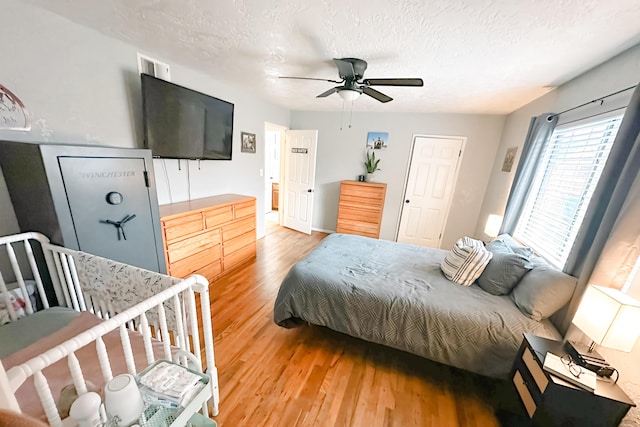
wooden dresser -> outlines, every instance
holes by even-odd
[[[338,233],[355,234],[375,238],[379,238],[381,222],[386,191],[386,183],[365,182],[345,180],[341,182],[337,224],[336,230]]]
[[[279,206],[279,183],[272,183],[272,210],[278,210]]]
[[[229,194],[159,206],[168,275],[183,278],[195,273],[200,274],[210,281],[248,260],[256,256],[256,197]]]

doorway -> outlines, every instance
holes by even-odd
[[[284,141],[285,133],[288,128],[270,123],[265,123],[265,151],[264,166],[265,174],[264,201],[265,199],[264,211],[267,221],[273,223],[280,224],[281,199],[280,194],[281,162],[281,145]]]
[[[314,194],[316,157],[318,130],[290,130],[282,126],[269,123],[265,123],[265,202],[264,209],[266,221],[287,227],[307,234],[311,233]]]
[[[414,136],[413,145],[398,232],[397,241],[419,245],[439,248],[454,191],[464,144],[466,137],[428,136]]]

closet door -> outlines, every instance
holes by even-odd
[[[414,142],[399,226],[397,241],[412,244],[439,248],[441,244],[445,225],[454,192],[463,146],[465,138],[461,137],[429,137],[415,136]]]

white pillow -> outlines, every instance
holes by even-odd
[[[476,240],[466,236],[459,239],[451,250],[445,257],[441,264],[441,268],[446,278],[452,281],[465,286],[469,286],[480,276],[491,259],[493,254],[486,249],[482,241]]]

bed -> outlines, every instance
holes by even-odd
[[[462,286],[445,278],[440,266],[448,251],[343,234],[332,234],[327,237],[305,258],[294,265],[281,284],[274,306],[274,321],[282,327],[293,328],[308,323],[322,326],[359,338],[410,352],[435,361],[491,377],[507,378],[524,332],[555,339],[561,335],[548,318],[570,299],[576,280],[554,270],[537,260],[527,279],[521,280],[522,292],[533,294],[514,299],[514,295],[493,295],[476,284]],[[525,305],[541,295],[530,292],[538,285],[545,289],[545,306],[534,300],[535,307]],[[559,279],[561,284],[549,287],[547,282]],[[535,310],[542,307],[542,316]]]
[[[179,408],[166,418],[175,425],[185,425],[192,412],[200,410],[206,418],[210,411],[217,416],[219,400],[217,369],[215,363],[209,303],[197,307],[197,301],[209,301],[208,281],[197,274],[184,280],[145,270],[82,252],[50,244],[46,237],[36,232],[0,237],[0,318],[5,324],[0,327],[0,407],[45,420],[52,426],[62,426],[69,411],[61,407],[60,394],[63,388],[73,385],[79,394],[85,393],[94,385],[99,390],[114,376],[124,373],[136,375],[157,360],[165,359],[205,374],[202,389],[198,394],[204,401],[199,407]],[[49,306],[52,299],[59,301],[59,307]]]

